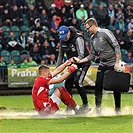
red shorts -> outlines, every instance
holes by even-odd
[[[37,101],[36,106],[40,107],[39,108],[38,112],[40,116],[44,116],[48,115],[53,114],[57,111],[59,110],[59,108],[55,102],[54,103],[50,97],[48,101],[49,102],[38,102]]]

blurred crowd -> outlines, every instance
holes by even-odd
[[[53,0],[50,6],[46,6],[45,0],[36,0],[31,4],[28,3],[27,0],[0,0],[0,51],[5,50],[10,52],[17,49],[20,53],[23,50],[27,50],[31,58],[24,59],[22,63],[26,64],[32,60],[38,64],[50,64],[52,65],[56,63],[58,53],[58,49],[60,44],[58,32],[59,27],[62,25],[70,26],[74,26],[77,30],[77,31],[85,36],[86,42],[88,49],[90,48],[89,40],[90,36],[87,32],[84,26],[84,23],[88,18],[93,17],[98,21],[99,27],[107,28],[113,32],[117,39],[120,45],[122,51],[123,61],[127,63],[133,63],[133,5],[128,4],[122,0],[118,0],[116,3],[112,3],[103,1],[89,0],[76,0],[65,2],[62,0]],[[98,63],[98,58],[94,61]],[[13,61],[11,60],[9,64]],[[17,28],[19,29],[17,32]]]

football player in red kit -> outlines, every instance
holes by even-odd
[[[66,61],[65,63],[61,65],[52,72],[50,74],[50,69],[48,66],[44,65],[39,66],[38,70],[39,74],[39,76],[35,79],[34,84],[32,91],[32,95],[34,106],[36,110],[37,112],[38,110],[39,115],[43,116],[51,114],[54,114],[58,109],[59,111],[59,107],[60,101],[61,101],[68,106],[74,110],[76,114],[79,110],[79,107],[75,102],[71,96],[64,87],[58,87],[50,97],[48,95],[49,89],[49,85],[52,84],[60,83],[64,80],[72,73],[77,69],[77,66],[75,64],[71,64],[71,61]],[[69,67],[69,68],[66,73],[65,73],[60,77],[56,79],[52,78],[55,76],[59,73],[63,71],[69,65],[72,65]]]

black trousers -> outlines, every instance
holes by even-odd
[[[75,86],[77,89],[80,96],[82,100],[83,104],[87,104],[88,103],[86,91],[83,85],[84,78],[86,74],[88,69],[90,66],[91,65],[86,65],[82,67],[80,67],[66,79],[65,83],[65,87],[71,96],[72,96],[72,90],[74,83],[75,85]]]
[[[96,80],[95,96],[95,103],[96,107],[101,107],[102,99],[103,84],[104,72],[107,70],[114,70],[114,66],[109,67],[105,66],[99,66],[98,68]],[[121,93],[119,92],[114,92],[116,91],[113,92],[114,96],[115,108],[120,108],[121,104]]]

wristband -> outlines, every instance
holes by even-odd
[[[74,72],[76,69],[74,66],[70,66],[70,69],[69,67],[68,71],[70,74]]]

